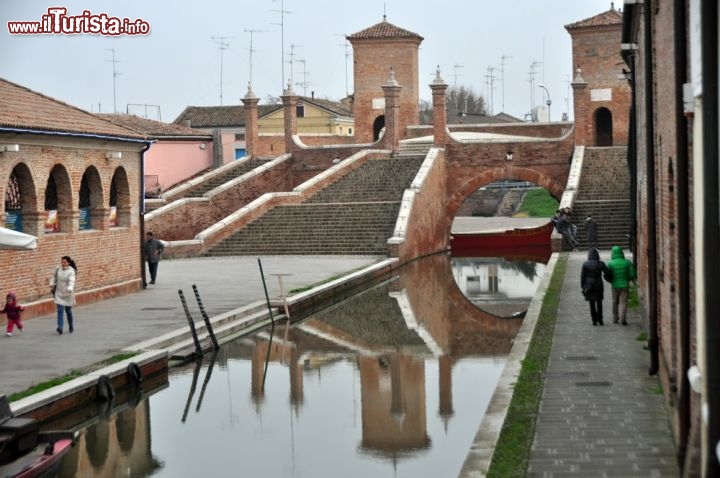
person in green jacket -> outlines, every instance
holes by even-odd
[[[622,323],[622,325],[627,325],[626,316],[628,297],[629,282],[636,279],[636,272],[635,268],[631,262],[625,258],[622,248],[619,246],[613,246],[611,250],[611,260],[606,264],[611,273],[612,281],[612,294],[613,304],[612,311],[614,323]]]

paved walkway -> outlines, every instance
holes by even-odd
[[[678,477],[679,473],[675,459],[675,451],[658,379],[648,375],[649,353],[643,348],[645,341],[638,338],[644,333],[637,308],[628,311],[628,326],[612,324],[611,289],[606,287],[603,308],[605,326],[592,327],[588,305],[580,293],[580,271],[586,253],[571,253],[563,286],[546,380],[540,406],[528,477]],[[609,252],[601,252],[602,260],[609,261]]]
[[[223,312],[265,299],[257,257],[184,259],[162,261],[159,266],[157,283],[140,292],[74,308],[75,333],[69,334],[65,323],[65,333],[61,336],[56,333],[56,319],[54,315],[38,317],[25,321],[25,333],[11,337],[0,335],[0,392],[8,395],[25,390],[31,386],[94,364],[117,353],[125,347],[187,326],[187,320],[177,290],[183,289],[190,310],[196,321],[202,321],[191,285],[196,284],[206,312],[212,317]],[[310,285],[378,261],[377,257],[355,256],[272,256],[261,259],[270,298],[280,297],[278,278],[272,274],[292,274],[282,277],[285,293],[295,288]],[[82,283],[82,275],[91,273],[79,267],[78,282]],[[0,320],[5,321],[5,315],[1,315]]]
[[[610,292],[606,290],[604,306],[606,326],[592,327],[588,308],[579,291],[579,273],[586,253],[571,253],[560,302],[546,385],[541,403],[529,474],[533,477],[676,477],[675,454],[657,378],[647,375],[649,358],[639,338],[643,330],[636,312],[629,314],[630,326],[613,325],[610,310]],[[0,378],[0,393],[9,394],[23,390],[32,385],[96,363],[137,342],[186,326],[187,322],[176,291],[183,289],[197,321],[199,317],[191,286],[196,283],[209,316],[265,299],[256,257],[168,260],[160,264],[157,284],[141,292],[76,308],[76,332],[57,335],[54,315],[27,320],[25,334],[10,338],[0,337],[0,363],[4,364]],[[283,279],[286,291],[319,282],[332,276],[376,262],[380,258],[324,256],[318,257],[276,256],[263,258],[262,262],[270,297],[280,296],[276,273],[289,273]],[[91,272],[80,270],[78,280],[82,282],[82,274]],[[477,468],[472,476],[482,476]]]

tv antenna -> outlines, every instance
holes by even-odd
[[[226,40],[231,39],[235,37],[217,36],[211,36],[211,40],[212,40],[217,44],[221,54],[220,57],[220,106],[224,105],[223,104],[223,56],[224,50],[229,49],[230,45]]]
[[[252,85],[252,75],[253,55],[256,50],[253,49],[253,37],[254,33],[259,33],[268,32],[265,30],[260,30],[244,29],[244,33],[245,32],[250,34],[249,55],[249,84]]]
[[[486,83],[488,87],[489,106],[488,110],[490,115],[494,114],[493,113],[493,96],[494,84],[497,77],[494,73],[497,69],[496,67],[488,66],[487,69],[486,79]]]
[[[295,62],[302,63],[303,67],[303,81],[301,82],[297,82],[296,85],[301,86],[303,89],[303,96],[307,96],[307,88],[310,84],[307,80],[307,74],[309,73],[306,69],[306,60],[304,59],[300,59]]]
[[[112,60],[107,60],[112,62],[113,66],[113,113],[117,113],[116,100],[116,80],[117,76],[121,75],[122,73],[116,71],[115,65],[120,62],[115,58],[115,49],[107,49],[112,52]]]
[[[571,86],[570,75],[566,74],[566,92],[567,92],[565,100],[566,111],[565,116],[566,116],[565,121],[569,121],[569,108],[570,98]]]
[[[457,85],[457,80],[460,75],[458,74],[457,70],[464,67],[464,65],[461,65],[456,63],[456,64],[453,65],[453,73],[454,85],[453,85],[456,89]]]
[[[536,69],[539,65],[543,65],[541,61],[534,60],[530,65],[529,78],[531,89],[531,109],[530,107],[531,113],[535,106],[535,98],[534,94],[535,82],[535,77],[537,73]]]
[[[345,51],[344,56],[345,54],[345,87],[346,97],[349,96],[348,77],[348,63],[350,55],[349,50],[350,43],[347,40],[347,34],[334,34],[337,36],[342,36],[345,40],[343,44]]]
[[[295,52],[295,48],[301,45],[299,45],[292,43],[290,45],[290,49],[289,58],[288,62],[290,66],[290,76],[289,80],[292,84],[294,80],[294,72],[293,63],[297,60],[294,60],[295,55],[296,56]]]
[[[502,112],[505,113],[504,91],[504,66],[506,62],[507,59],[510,59],[514,57],[508,55],[502,54],[501,59],[501,78],[502,100]]]
[[[281,91],[284,91],[285,87],[285,75],[284,70],[285,64],[284,41],[284,20],[285,14],[293,13],[290,11],[286,11],[284,8],[284,0],[280,0],[281,5],[279,10],[270,10],[280,14],[280,23],[274,25],[279,25],[281,28]]]

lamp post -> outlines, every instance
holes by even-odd
[[[537,85],[544,90],[547,96],[546,104],[548,108],[548,121],[549,123],[551,119],[550,114],[551,99],[550,96],[548,89],[542,84]]]

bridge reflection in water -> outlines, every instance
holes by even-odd
[[[100,419],[84,431],[80,441],[63,464],[60,476],[150,476],[365,477],[457,476],[461,468],[522,321],[522,308],[527,307],[545,267],[541,264],[516,265],[510,258],[460,258],[437,255],[408,264],[395,277],[291,326],[279,324],[271,338],[269,329],[224,345],[217,355],[171,370],[170,387],[115,415]],[[263,377],[268,356],[267,376]]]

